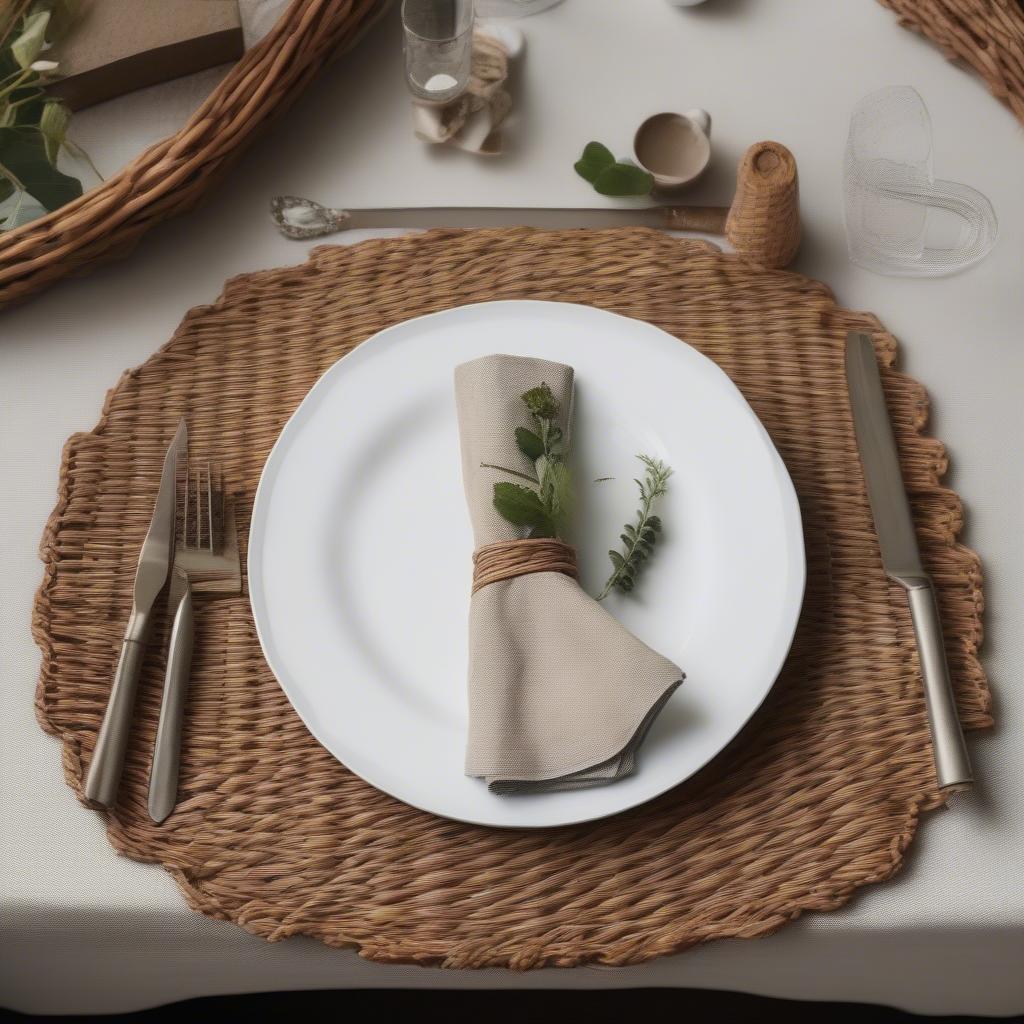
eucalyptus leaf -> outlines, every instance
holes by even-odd
[[[11,51],[18,65],[23,69],[29,68],[43,48],[45,41],[45,34],[50,18],[50,12],[46,10],[37,10],[26,18],[22,32],[11,44]]]
[[[615,163],[615,157],[607,147],[597,141],[592,141],[585,146],[581,157],[574,165],[576,172],[587,181],[593,184],[603,170]]]
[[[23,189],[36,199],[48,210],[54,210],[81,196],[83,187],[78,180],[57,170],[47,157],[46,140],[39,130],[20,127],[0,127],[0,174],[5,170],[13,176]]]
[[[50,100],[45,103],[38,122],[40,132],[44,138],[44,144],[47,157],[51,164],[55,166],[59,152],[65,141],[67,129],[70,118],[70,112],[64,104],[58,101]]]
[[[631,164],[615,163],[601,171],[593,182],[595,190],[604,195],[614,197],[648,195],[654,186],[653,177],[647,172]]]

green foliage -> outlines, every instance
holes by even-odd
[[[533,463],[544,454],[544,448],[542,440],[538,435],[526,428],[522,427],[516,429],[515,436],[517,448]]]
[[[650,193],[654,184],[653,177],[646,171],[634,165],[625,163],[617,163],[602,171],[594,183],[595,190],[604,195],[613,197],[642,196]]]
[[[0,230],[15,228],[82,195],[81,182],[57,169],[57,161],[62,148],[80,159],[89,159],[66,138],[70,113],[62,103],[47,96],[43,87],[56,65],[48,57],[48,46],[70,23],[76,12],[77,0],[36,0],[26,13],[12,22],[6,36],[0,39],[0,205]]]
[[[494,485],[493,505],[507,521],[518,526],[529,527],[531,536],[552,536],[552,524],[550,516],[537,491],[524,486],[507,482],[499,482]]]
[[[0,127],[0,166],[17,191],[23,191],[35,199],[47,210],[54,210],[83,194],[80,181],[58,171],[53,165],[47,154],[47,140],[41,131],[18,127]]]
[[[530,389],[521,396],[530,413],[536,421],[552,420],[557,416],[559,408],[558,403],[548,385],[543,382],[540,386]]]
[[[574,166],[578,174],[593,185],[601,172],[615,163],[615,158],[609,149],[600,143],[593,141],[585,146],[581,157]]]
[[[608,148],[597,142],[590,142],[585,147],[581,157],[574,165],[576,172],[591,184],[601,194],[614,197],[633,196],[642,196],[650,193],[654,185],[653,177],[647,172],[633,164],[616,160]]]
[[[640,507],[636,514],[635,522],[627,523],[620,537],[622,544],[621,551],[612,550],[608,552],[612,567],[612,572],[597,600],[603,600],[613,588],[625,593],[632,591],[636,583],[636,578],[641,568],[654,554],[655,546],[662,530],[661,519],[651,511],[655,501],[667,492],[667,482],[672,473],[672,469],[659,460],[640,453],[637,457],[644,465],[646,472],[643,480],[636,479],[640,494]]]
[[[534,483],[536,490],[512,483],[495,483],[493,507],[513,525],[529,527],[529,537],[556,537],[564,533],[571,515],[573,500],[571,476],[564,462],[563,430],[556,423],[560,406],[547,384],[542,382],[540,386],[528,390],[521,397],[533,420],[536,430],[520,427],[515,432],[515,441],[518,448],[533,465],[535,475],[531,476],[501,466],[489,466]]]

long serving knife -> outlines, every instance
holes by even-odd
[[[277,196],[271,202],[272,216],[280,231],[289,238],[308,239],[343,230],[366,228],[493,228],[523,226],[548,229],[638,226],[722,235],[729,212],[729,207],[692,207],[672,206],[579,208],[442,207],[335,209],[297,196]]]
[[[971,788],[973,776],[955,704],[946,657],[934,584],[921,562],[911,511],[901,473],[892,426],[888,414],[874,347],[869,335],[850,330],[846,344],[846,372],[856,437],[863,467],[869,501],[887,575],[906,590],[919,653],[937,780],[941,789],[951,791]]]
[[[159,488],[149,529],[141,550],[135,579],[132,611],[125,633],[112,688],[85,784],[85,796],[90,802],[109,808],[115,803],[120,782],[140,671],[152,620],[153,606],[167,579],[173,557],[180,471],[187,466],[187,427],[182,418],[165,456]]]

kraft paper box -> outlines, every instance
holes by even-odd
[[[61,77],[48,88],[49,93],[62,99],[75,110],[148,86],[237,60],[245,52],[237,0],[84,0],[80,14],[66,37],[53,47]]]

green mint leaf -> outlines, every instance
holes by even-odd
[[[571,476],[569,470],[563,463],[549,460],[545,475],[545,484],[549,489],[550,497],[548,506],[552,520],[560,530],[564,530],[571,518],[574,505],[574,496],[571,483]]]
[[[550,518],[537,492],[523,486],[506,482],[494,483],[493,506],[509,522],[518,526],[552,528]]]
[[[517,447],[532,463],[544,455],[544,446],[540,436],[526,428],[521,427],[516,429],[515,436]]]
[[[45,42],[45,32],[50,19],[50,11],[41,10],[30,15],[25,21],[23,30],[19,37],[12,42],[10,47],[11,52],[20,67],[25,70],[35,61]]]
[[[653,177],[647,172],[631,164],[616,163],[603,169],[593,182],[594,188],[603,195],[615,197],[648,195],[654,186]]]
[[[602,171],[615,163],[615,157],[605,146],[593,140],[585,146],[581,157],[574,165],[576,172],[587,181],[593,184]]]
[[[78,180],[62,173],[52,166],[47,156],[45,137],[37,130],[21,128],[3,127],[0,131],[0,164],[14,176],[24,189],[48,210],[54,210],[81,196],[83,187]]]

